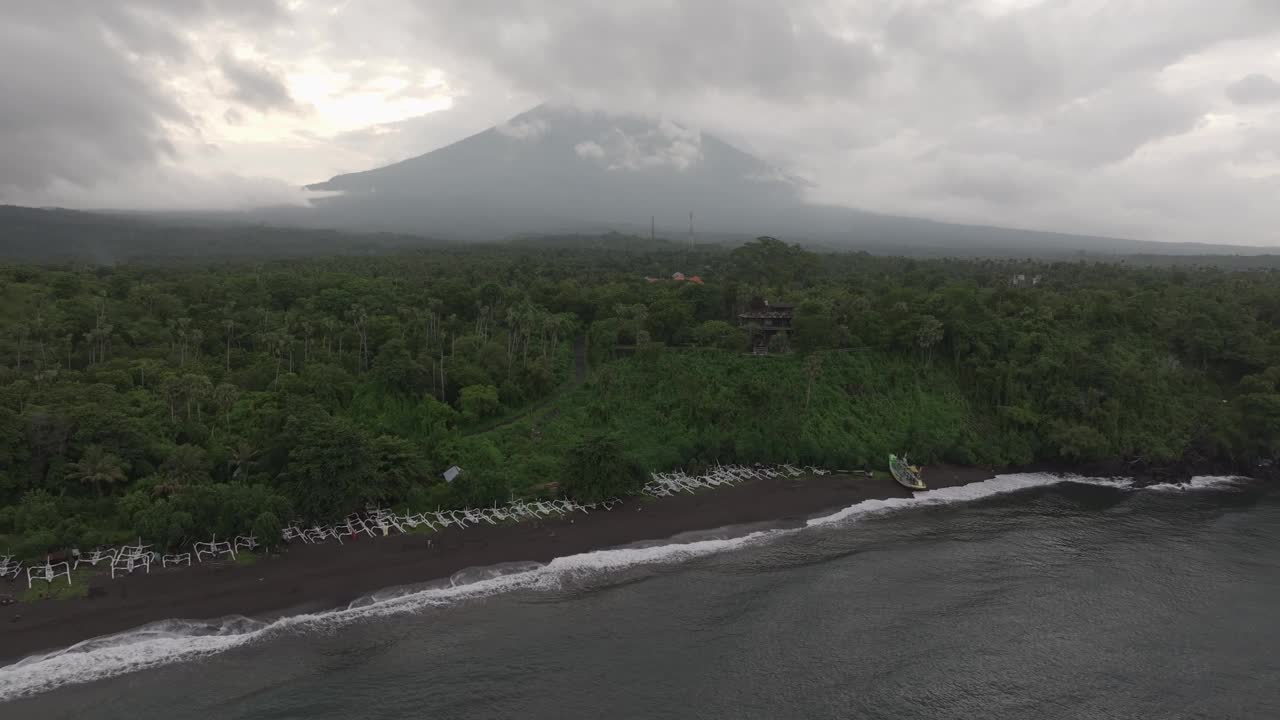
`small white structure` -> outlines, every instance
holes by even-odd
[[[76,559],[73,569],[78,569],[79,565],[83,563],[95,566],[100,562],[105,561],[109,563],[115,561],[118,552],[113,549],[103,550],[99,549],[91,552],[86,555],[79,555]]]
[[[120,552],[111,565],[111,576],[114,580],[118,571],[123,574],[132,574],[134,570],[143,566],[149,575],[152,557],[151,553],[139,551],[136,553],[130,553]]]
[[[303,537],[306,542],[313,544],[323,542],[335,532],[335,528],[328,528],[316,526],[305,531]]]
[[[124,557],[138,557],[149,554],[148,549],[152,545],[143,545],[139,537],[138,544],[122,546],[116,554],[117,558]]]
[[[11,578],[16,579],[22,569],[22,563],[19,561],[14,561],[11,556],[0,556],[0,579]]]
[[[388,536],[390,529],[395,529],[402,533],[405,532],[404,528],[397,520],[394,514],[379,516],[373,522],[373,526],[380,530],[383,536]]]
[[[234,548],[237,552],[242,549],[246,549],[251,551],[257,549],[259,544],[255,536],[236,536],[234,543]]]
[[[194,544],[196,561],[203,562],[205,555],[215,558],[224,555],[228,556],[234,560],[236,556],[234,549],[229,541],[218,542],[215,535],[210,542],[198,542]]]
[[[345,537],[357,537],[361,532],[373,538],[373,533],[371,528],[371,524],[357,514],[348,515],[343,523],[334,526],[330,532],[331,536],[338,537],[339,531]]]
[[[357,538],[358,532],[349,521],[347,523],[334,526],[330,531],[330,535],[339,542],[340,545],[345,545],[343,538]]]
[[[162,558],[162,567],[167,567],[171,565],[180,565],[184,564],[188,566],[192,565],[192,558],[191,553],[179,553],[181,554],[163,555]]]
[[[461,472],[461,467],[454,465],[447,469],[443,474],[443,478],[447,483],[451,483],[458,477]]]
[[[47,558],[45,566],[32,566],[27,569],[28,587],[30,590],[34,580],[43,580],[51,584],[57,577],[65,577],[68,585],[72,584],[70,573],[70,566],[68,562],[52,563]]]
[[[407,515],[400,519],[402,523],[412,529],[424,525],[433,531],[437,529],[434,524],[429,521],[423,513],[418,513],[411,515]]]

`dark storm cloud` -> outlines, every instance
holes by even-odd
[[[152,163],[169,148],[160,122],[183,119],[183,111],[155,88],[135,64],[122,59],[99,23],[70,17],[55,26],[24,22],[20,16],[0,24],[0,96],[6,99],[0,107],[0,191],[7,185],[30,190],[58,180],[85,184],[119,170]]]
[[[400,159],[453,143],[488,127],[502,123],[536,103],[536,97],[510,102],[496,94],[484,94],[479,96],[454,99],[452,110],[413,117],[396,122],[380,124],[339,134],[333,139],[336,145],[361,153],[365,157]],[[350,171],[369,169],[354,166]]]
[[[976,153],[1012,155],[1061,167],[1087,168],[1118,162],[1128,158],[1139,148],[1157,139],[1184,133],[1192,129],[1206,110],[1204,104],[1164,92],[1147,83],[1131,82],[1103,90],[1043,112],[1033,121],[1005,127],[979,126],[955,133],[947,145]]]
[[[8,187],[29,189],[34,202],[62,196],[37,190],[64,180],[139,196],[175,185],[157,181],[128,186],[118,171],[179,168],[198,175],[256,172],[301,182],[405,159],[499,123],[543,101],[570,101],[605,110],[655,112],[720,135],[769,161],[818,181],[813,199],[946,219],[1182,239],[1269,237],[1280,211],[1271,209],[1280,172],[1273,138],[1279,124],[1280,0],[1182,0],[792,0],[312,0],[288,4],[254,0],[50,0],[9,4],[0,40],[0,199]],[[438,87],[453,109],[413,118],[396,109],[435,96]],[[306,81],[306,112],[294,112],[304,87],[285,88],[285,71]],[[207,157],[192,149],[216,142],[223,152]],[[204,190],[194,182],[180,188],[191,199]]]
[[[585,0],[490,2],[439,0],[418,6],[414,36],[431,38],[428,46],[456,60],[460,74],[478,66],[508,86],[544,95],[587,101],[604,108],[657,109],[746,141],[754,150],[827,169],[824,175],[861,174],[840,194],[821,197],[875,205],[880,196],[919,198],[925,208],[934,193],[955,208],[957,198],[968,199],[977,214],[992,206],[1015,209],[1088,187],[1081,178],[1126,164],[1144,148],[1193,133],[1214,108],[1214,97],[1170,85],[1164,71],[1216,48],[1272,34],[1280,28],[1280,1],[1222,0],[1207,14],[1201,0],[1162,0],[1158,3],[1099,3],[1058,0],[1036,3],[997,3],[984,0],[900,0],[882,3],[642,0],[626,3]]]
[[[1252,105],[1274,103],[1280,101],[1280,83],[1266,75],[1258,74],[1250,74],[1227,88],[1226,93],[1230,100],[1239,105]]]
[[[599,0],[434,0],[430,4],[385,0],[379,5],[412,8],[413,34],[432,55],[451,58],[462,72],[480,65],[513,86],[551,96],[677,100],[706,93],[771,99],[789,103],[862,97],[869,84],[900,90],[911,89],[953,112],[957,101],[962,111],[975,106],[1010,112],[1030,112],[1098,89],[1131,74],[1157,72],[1193,54],[1225,42],[1272,32],[1280,20],[1280,3],[1269,0],[1221,0],[1206,14],[1202,0],[1096,4],[1061,0],[1030,4],[1026,9],[993,14],[988,0],[898,0],[882,3],[754,0],[634,0],[625,3]],[[367,43],[367,31],[341,42]]]
[[[1245,0],[1218,0],[1212,13],[1205,13],[1202,0],[1161,0],[1157,2],[1095,3],[1067,0],[1044,2],[995,16],[981,10],[987,4],[979,0],[907,0],[887,4],[865,20],[881,29],[883,53],[892,69],[910,71],[914,78],[893,78],[894,83],[916,82],[923,101],[962,110],[976,109],[1028,116],[1054,109],[1063,102],[1093,95],[1112,86],[1144,80],[1189,57],[1225,43],[1272,33],[1280,22],[1280,3]]]
[[[1008,155],[960,156],[951,157],[941,153],[921,160],[936,166],[922,185],[930,193],[944,197],[970,199],[1001,207],[1011,207],[1039,202],[1059,191],[1064,181],[1062,174],[1036,167]]]
[[[190,24],[215,18],[228,22],[250,21],[262,26],[279,13],[274,3],[244,0],[224,2],[175,2],[168,0],[135,0],[131,2],[100,2],[96,0],[70,0],[63,2],[10,4],[0,25],[0,157],[0,200],[8,190],[34,190],[59,182],[87,185],[150,165],[174,153],[165,125],[190,124],[192,120],[161,83],[165,68],[187,60],[190,53],[184,32]]]
[[[623,91],[643,95],[698,92],[709,88],[782,99],[849,93],[857,88],[879,63],[873,50],[861,39],[837,37],[827,26],[822,3],[782,3],[771,0],[746,0],[731,3],[638,1],[630,2],[573,1],[550,3],[534,1],[442,0],[423,7],[424,30],[451,53],[488,66],[520,87],[550,95]]]
[[[296,105],[283,81],[268,68],[251,62],[240,60],[227,53],[223,53],[218,60],[218,66],[223,76],[231,86],[229,96],[242,104],[259,111],[278,110],[296,111]]]

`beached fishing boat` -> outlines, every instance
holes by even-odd
[[[889,454],[890,471],[895,480],[904,487],[914,490],[923,490],[927,488],[920,475],[920,469],[909,464],[905,457],[900,458],[894,454]]]

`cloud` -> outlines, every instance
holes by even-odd
[[[296,112],[298,107],[285,84],[272,70],[265,66],[241,59],[224,52],[218,59],[218,66],[223,77],[231,85],[227,96],[246,106],[261,112],[276,110]]]
[[[11,199],[15,204],[86,208],[161,210],[233,210],[254,207],[289,205],[303,206],[309,195],[298,187],[273,178],[251,177],[230,173],[193,172],[169,163],[154,167],[130,171],[117,176],[117,182],[87,186],[59,180],[44,187],[37,197],[24,193],[17,194]]]
[[[1009,154],[972,155],[955,154],[942,156],[935,159],[936,166],[919,187],[927,195],[949,200],[977,201],[990,208],[1017,206],[1025,207],[1042,203],[1060,193],[1070,181],[1063,173],[1052,171]]]
[[[1280,83],[1266,75],[1254,73],[1246,76],[1226,89],[1226,95],[1232,102],[1238,105],[1253,105],[1274,103],[1280,100]]]
[[[1280,1],[1216,0],[1208,13],[1202,0],[1114,3],[1091,0],[794,0],[638,0],[622,3],[605,0],[367,0],[359,4],[244,0],[67,0],[57,3],[14,3],[0,32],[0,199],[72,199],[66,187],[115,188],[112,199],[193,203],[206,191],[211,202],[252,201],[230,177],[277,177],[295,185],[412,157],[496,125],[509,137],[526,141],[556,133],[529,121],[505,122],[542,101],[562,101],[616,112],[645,111],[681,120],[649,135],[627,127],[599,138],[583,132],[565,139],[582,160],[621,170],[694,167],[703,151],[700,130],[724,138],[789,173],[812,178],[811,199],[938,219],[1162,239],[1275,242],[1277,158]],[[217,182],[177,181],[181,194],[164,191],[175,170]]]
[[[1150,82],[1129,82],[1100,90],[1045,109],[1031,118],[1017,115],[997,120],[993,118],[960,131],[947,143],[947,147],[982,153],[1008,154],[1061,166],[1092,167],[1122,161],[1150,142],[1191,130],[1208,109],[1202,102],[1166,93]]]
[[[594,141],[584,141],[575,145],[574,149],[577,156],[587,158],[599,160],[604,158],[606,154],[602,146]]]
[[[265,29],[278,15],[275,3],[246,0],[175,3],[159,0],[101,3],[90,0],[71,0],[65,3],[24,3],[6,10],[4,23],[0,23],[0,107],[0,201],[25,196],[56,185],[87,187],[173,161],[179,154],[176,136],[185,133],[199,136],[198,121],[179,100],[165,79],[192,60],[191,43],[184,31],[192,25],[216,20],[223,25],[246,21]]]
[[[441,0],[422,7],[414,30],[450,56],[503,77],[512,85],[547,97],[580,100],[615,97],[621,88],[634,97],[658,98],[694,94],[707,86],[781,99],[850,92],[878,66],[879,60],[871,44],[858,37],[844,37],[830,32],[829,22],[839,15],[818,2],[779,3],[768,0],[743,0],[729,4],[685,1],[649,0],[621,3],[598,0],[569,0],[553,3],[524,0],[512,2]]]
[[[529,119],[517,119],[497,125],[495,129],[498,133],[514,140],[533,140],[543,135],[548,129],[547,123],[539,118],[531,118]]]
[[[701,136],[696,133],[673,134],[661,129],[655,133],[632,134],[616,128],[607,141],[609,145],[604,157],[609,161],[608,167],[613,170],[636,170],[650,168],[672,168],[679,171],[686,170],[702,160]],[[664,128],[669,127],[669,123],[664,123]]]
[[[184,121],[183,110],[149,83],[144,72],[137,64],[120,60],[110,40],[96,23],[70,18],[58,27],[25,21],[20,17],[0,22],[0,96],[6,99],[0,106],[0,194],[7,188],[34,189],[57,179],[86,183],[119,169],[149,165],[172,152],[162,124]]]
[[[635,118],[627,117],[625,123],[628,127],[613,126],[607,131],[592,139],[579,142],[573,146],[578,157],[594,161],[611,170],[634,170],[667,168],[684,171],[703,160],[701,132],[679,125],[666,118],[660,118],[655,126],[634,123]],[[649,128],[640,130],[630,129],[631,125]]]

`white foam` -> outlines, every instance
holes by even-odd
[[[190,660],[224,651],[249,642],[264,632],[264,628],[242,632],[229,631],[225,633],[203,634],[194,633],[201,624],[178,621],[166,621],[154,626],[149,626],[118,635],[94,639],[47,655],[30,657],[14,665],[0,669],[0,702],[55,689],[64,685],[92,681],[181,661]]]
[[[677,562],[762,542],[773,536],[794,531],[770,530],[727,539],[715,538],[680,544],[612,549],[558,558],[545,565],[531,563],[461,572],[448,581],[424,588],[385,591],[357,601],[344,609],[286,617],[267,624],[239,617],[213,622],[165,621],[117,635],[90,640],[46,655],[31,657],[0,670],[0,702],[48,691],[67,685],[95,681],[177,662],[196,659],[245,645],[268,635],[291,629],[342,625],[365,618],[393,615],[516,590],[545,590],[559,588],[563,580],[644,565]]]
[[[1066,482],[1095,485],[1125,489],[1132,486],[1133,481],[1128,479],[1096,478],[1029,473],[1001,475],[988,480],[969,484],[914,493],[914,497],[867,500],[829,515],[809,520],[808,526],[819,526],[837,523],[859,516],[904,508],[975,501],[983,498],[1032,488],[1048,486]]]
[[[1149,485],[1142,489],[1160,492],[1182,492],[1211,489],[1218,489],[1234,486],[1248,479],[1240,476],[1196,476],[1184,483],[1164,483]]]
[[[361,619],[399,614],[517,590],[550,590],[560,588],[564,580],[614,572],[631,567],[678,562],[753,545],[796,532],[800,528],[763,530],[726,538],[716,537],[689,542],[611,549],[558,558],[546,564],[522,563],[459,572],[447,581],[424,586],[388,590],[360,599],[344,609],[286,617],[267,623],[236,617],[213,622],[165,621],[117,635],[94,639],[43,656],[34,656],[0,670],[0,702],[52,690],[62,686],[99,680],[173,663],[201,658],[248,644],[275,633],[301,629],[343,625]],[[914,497],[865,501],[807,523],[808,527],[825,526],[859,516],[905,508],[967,502],[1001,494],[1069,482],[1128,489],[1133,480],[1035,474],[1010,474],[971,484],[916,493]],[[1203,486],[1224,478],[1195,478],[1191,485]]]

